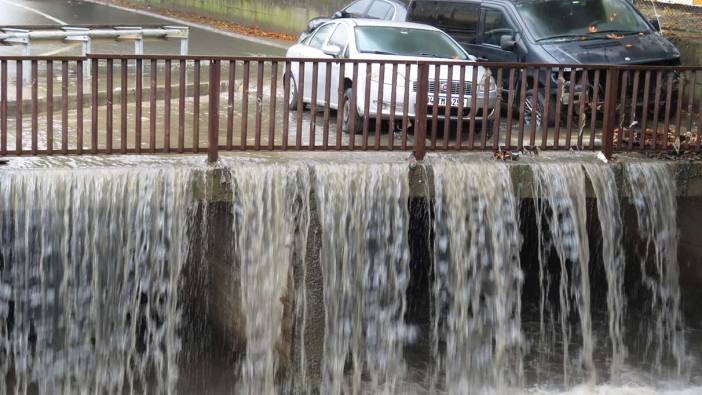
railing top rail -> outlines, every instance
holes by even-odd
[[[142,55],[126,54],[89,54],[84,57],[78,56],[0,56],[0,60],[14,61],[29,60],[43,61],[50,60],[56,61],[101,60],[135,60],[139,59],[146,60],[227,61],[252,62],[311,62],[322,63],[329,62],[351,64],[380,64],[419,65],[423,64],[432,65],[477,65],[489,68],[553,69],[600,70],[616,69],[621,70],[664,71],[702,71],[702,66],[658,66],[633,64],[629,65],[595,64],[555,64],[533,63],[486,62],[438,60],[399,60],[371,58],[367,59],[312,58],[294,58],[270,56],[226,56],[204,55],[181,55],[159,54]]]

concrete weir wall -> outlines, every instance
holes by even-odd
[[[319,15],[330,15],[349,2],[344,0],[286,0],[282,1],[266,0],[133,0],[137,3],[143,3],[155,7],[194,12],[204,15],[232,21],[232,22],[258,26],[264,29],[294,34],[299,32],[305,27],[308,20]]]
[[[189,293],[189,304],[195,304],[188,311],[199,317],[206,310],[207,319],[203,326],[208,334],[197,338],[203,355],[213,347],[222,352],[223,366],[234,364],[246,348],[243,313],[240,304],[241,293],[236,254],[227,241],[235,237],[231,232],[235,214],[232,205],[234,181],[227,167],[207,169],[206,184],[198,186],[201,203],[199,213],[205,225],[193,243],[203,248],[194,247],[193,252],[197,258],[186,272],[186,288],[199,289]],[[309,226],[305,245],[297,245],[292,249],[301,251],[293,256],[292,268],[287,281],[288,287],[281,299],[284,309],[281,338],[276,348],[280,377],[290,377],[285,372],[292,372],[293,382],[319,383],[324,340],[324,305],[322,269],[319,257],[322,243],[320,216],[314,186],[309,193]],[[678,206],[678,224],[680,232],[679,259],[684,300],[694,300],[702,286],[702,233],[698,230],[702,219],[702,162],[670,162],[676,178]],[[425,165],[408,166],[410,184],[409,209],[411,226],[409,231],[411,258],[416,263],[429,267],[431,222],[427,215],[434,195],[433,170],[429,161]],[[534,175],[529,161],[517,161],[509,165],[512,180],[520,200],[527,202],[532,199]],[[627,213],[625,198],[627,194],[623,173],[625,169],[621,161],[609,165],[614,171],[624,208],[624,222],[637,221],[631,210]],[[210,383],[219,382],[222,387],[232,378],[225,374],[217,374],[218,368],[199,366],[210,375]],[[428,308],[423,303],[411,300],[413,289],[411,284],[408,293],[410,310],[422,310]],[[689,309],[685,316],[702,320],[694,306],[683,306]],[[301,301],[304,297],[306,309],[304,317],[296,307]],[[588,218],[597,216],[593,205],[588,204]],[[594,199],[594,191],[588,190],[588,200]],[[205,345],[202,339],[211,339]],[[306,332],[301,338],[300,330]],[[183,322],[193,322],[186,318]]]

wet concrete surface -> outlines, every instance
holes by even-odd
[[[37,25],[51,25],[58,26],[60,21],[67,24],[116,25],[142,26],[147,25],[173,25],[173,22],[111,7],[83,1],[26,0],[0,0],[0,26]],[[194,55],[254,56],[263,55],[279,56],[284,54],[284,50],[273,45],[264,45],[260,43],[242,39],[237,39],[230,36],[190,27],[189,54]],[[80,44],[32,44],[31,55],[80,55],[81,49]],[[94,43],[92,53],[134,53],[134,42],[100,41]],[[180,54],[180,40],[162,41],[145,41],[144,46],[145,53],[158,54]],[[23,46],[12,46],[10,47],[0,47],[0,55],[23,55]]]

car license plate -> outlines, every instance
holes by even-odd
[[[451,97],[450,102],[450,106],[453,107],[458,107],[460,98],[458,97]],[[438,99],[438,105],[441,106],[446,106],[447,104],[447,97],[443,96],[439,96]],[[428,104],[433,106],[434,102],[434,96],[429,95],[428,100]],[[468,102],[467,99],[463,98],[463,106],[466,107],[468,106]]]

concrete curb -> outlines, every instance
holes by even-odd
[[[286,50],[288,47],[287,45],[270,40],[249,36],[242,34],[221,30],[210,26],[189,21],[173,17],[165,16],[158,13],[135,9],[99,0],[83,0],[87,2],[110,7],[124,11],[160,19],[173,23],[179,24],[234,38],[259,44]]]

